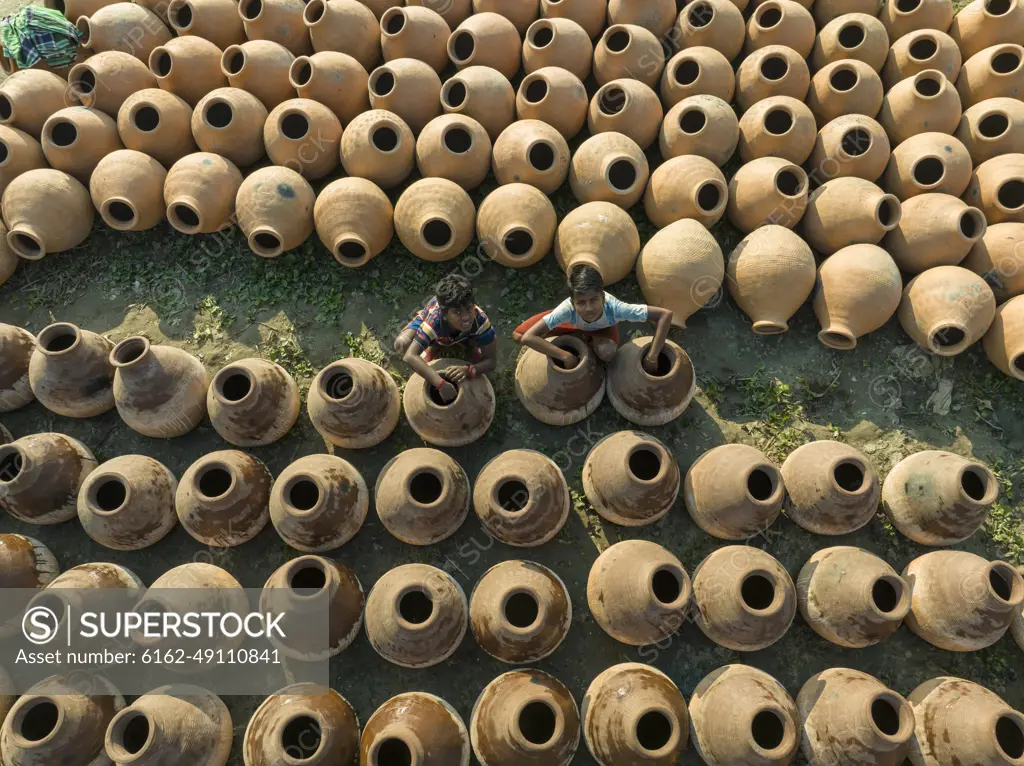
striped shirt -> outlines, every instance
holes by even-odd
[[[456,345],[472,340],[477,346],[486,346],[496,341],[496,333],[487,316],[479,307],[474,304],[475,317],[473,327],[467,332],[459,332],[450,327],[443,317],[436,298],[431,299],[425,308],[419,311],[405,329],[415,331],[415,339],[424,349],[435,344],[443,347]]]

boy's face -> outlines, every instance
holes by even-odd
[[[572,302],[577,312],[582,319],[587,322],[593,322],[598,320],[602,316],[604,309],[604,294],[600,291],[588,291],[588,292],[576,294],[572,296]]]
[[[445,320],[449,326],[461,332],[467,332],[472,329],[475,321],[474,303],[470,303],[459,307],[449,307],[445,313]]]

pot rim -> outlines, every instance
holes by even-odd
[[[115,715],[108,726],[108,732],[106,736],[106,745],[114,753],[117,763],[131,764],[146,756],[147,752],[154,742],[156,727],[153,721],[147,712],[132,705],[124,708]],[[148,724],[147,738],[141,747],[134,753],[129,753],[120,741],[115,741],[115,736],[123,735],[124,730],[128,724],[141,717],[145,719]]]
[[[677,715],[665,705],[657,703],[652,703],[638,710],[632,718],[632,725],[629,729],[628,743],[631,749],[649,759],[653,760],[665,758],[674,754],[679,747],[682,736],[682,727]],[[637,730],[642,719],[652,713],[657,713],[664,717],[670,724],[672,731],[666,744],[657,749],[648,749],[641,744],[637,735]]]
[[[528,584],[511,584],[502,595],[499,610],[502,626],[508,632],[524,637],[538,633],[547,624],[548,608],[536,588]],[[515,595],[526,595],[532,598],[537,607],[537,616],[529,625],[521,627],[514,624],[507,618],[506,610],[509,602]]]
[[[130,481],[121,471],[111,470],[98,470],[88,476],[89,486],[89,491],[86,499],[89,507],[89,511],[95,515],[103,517],[111,517],[128,509],[133,497],[134,491]],[[115,480],[123,489],[125,493],[124,500],[115,508],[107,510],[100,507],[97,496],[102,487]]]
[[[44,747],[52,742],[58,735],[66,720],[66,711],[58,695],[44,694],[25,694],[17,701],[9,716],[11,723],[10,729],[12,734],[12,738],[19,748],[25,750],[36,750]],[[49,733],[39,740],[30,740],[23,736],[21,726],[30,711],[44,704],[53,705],[57,711],[57,720]]]
[[[566,725],[565,718],[559,705],[555,704],[550,698],[553,694],[551,690],[544,689],[543,693],[539,690],[517,704],[511,717],[510,729],[512,738],[521,749],[530,753],[539,753],[556,748],[565,733]],[[522,732],[519,722],[524,711],[530,704],[541,704],[547,707],[552,713],[555,720],[552,735],[546,742],[538,744],[528,740]]]
[[[139,363],[150,353],[151,347],[151,343],[149,339],[144,336],[137,335],[127,337],[114,346],[109,355],[109,361],[112,366],[118,369],[123,369]],[[136,346],[141,346],[141,350],[129,359],[123,360],[119,357],[127,351],[129,352]]]
[[[303,518],[312,516],[321,511],[326,503],[328,494],[328,488],[320,477],[312,471],[298,471],[287,478],[279,493],[280,499],[286,513],[290,516]],[[318,491],[317,501],[308,509],[299,509],[291,500],[291,493],[301,482],[308,482],[314,485]]]
[[[49,357],[54,357],[70,353],[78,348],[83,342],[83,331],[75,325],[69,322],[55,322],[42,329],[35,338],[36,350]],[[46,345],[53,335],[70,333],[74,338],[73,342],[65,348],[54,351],[48,349]]]
[[[449,484],[445,481],[445,476],[437,469],[429,465],[424,465],[411,470],[403,483],[404,493],[409,502],[420,508],[427,509],[435,509],[449,500],[448,495]],[[424,474],[432,475],[439,481],[441,489],[436,499],[428,503],[421,502],[414,497],[412,490],[412,484],[415,479]]]
[[[321,755],[327,746],[327,738],[325,731],[330,731],[331,726],[325,726],[323,717],[318,709],[309,706],[302,709],[281,717],[274,729],[272,741],[278,745],[282,743],[285,730],[291,725],[302,718],[308,718],[313,720],[320,730],[321,734],[317,748],[314,752],[305,754],[300,758],[295,758],[287,748],[282,746],[280,750],[275,753],[276,757],[286,766],[302,766]]]
[[[223,406],[239,406],[248,402],[256,396],[257,383],[252,374],[239,361],[223,366],[215,375],[211,384],[211,390],[216,401]],[[249,383],[249,389],[240,399],[228,399],[223,393],[222,388],[227,379],[237,375],[245,377]]]
[[[220,502],[229,497],[235,489],[238,483],[238,478],[233,466],[225,460],[200,458],[203,462],[192,475],[192,489],[198,499],[205,504]],[[221,494],[214,496],[208,495],[200,489],[200,480],[208,473],[214,470],[222,470],[230,476],[230,482],[227,488]]]

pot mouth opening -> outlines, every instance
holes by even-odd
[[[761,465],[753,468],[748,474],[746,480],[746,488],[749,499],[757,503],[770,503],[779,489],[779,478],[777,470],[773,466]]]
[[[91,26],[88,18],[83,16],[78,18],[75,24],[80,33],[80,44],[84,47],[89,47],[91,43]]]
[[[750,726],[751,737],[757,748],[763,751],[771,752],[781,748],[787,740],[787,726],[786,721],[780,712],[772,709],[766,709],[760,711],[753,716]]]
[[[1003,715],[998,718],[995,725],[995,739],[998,747],[1010,760],[1017,760],[1024,757],[1024,722],[1020,718],[1018,713],[1014,715]]]
[[[308,56],[300,56],[295,59],[290,66],[289,71],[289,80],[291,85],[297,89],[309,84],[312,78],[313,68],[311,60]]]
[[[537,594],[521,589],[511,591],[505,598],[502,607],[502,613],[506,622],[514,628],[520,631],[525,631],[538,626],[541,622],[541,609]]]
[[[249,236],[248,243],[250,247],[256,254],[265,257],[274,257],[283,253],[283,244],[277,233],[269,230],[264,229],[255,231]]]
[[[387,10],[381,18],[380,26],[382,33],[386,36],[395,36],[401,33],[405,29],[407,19],[403,8],[397,7],[392,7]]]
[[[410,477],[407,488],[407,492],[412,501],[418,505],[426,507],[433,506],[441,500],[445,489],[445,482],[438,472],[429,468],[420,468]]]
[[[110,361],[113,366],[120,368],[131,366],[147,355],[150,349],[150,341],[142,336],[133,336],[122,341],[115,346],[110,355]]]
[[[201,226],[202,220],[199,212],[194,206],[189,203],[181,201],[173,201],[169,207],[167,213],[169,221],[174,228],[185,233],[195,233]]]
[[[281,730],[280,737],[280,747],[286,763],[301,763],[312,759],[318,755],[324,747],[323,729],[324,725],[319,720],[308,713],[301,713],[290,719]]]
[[[937,97],[942,89],[941,73],[931,70],[927,70],[918,74],[913,82],[913,87],[918,96],[925,99],[931,99]]]
[[[556,154],[555,148],[551,143],[546,140],[540,140],[533,143],[529,148],[527,154],[528,163],[536,171],[542,173],[550,171],[555,164]]]
[[[1010,127],[1010,122],[1008,117],[1004,112],[998,111],[994,111],[986,114],[978,123],[978,132],[984,139],[993,140],[1004,136],[1008,131]]]
[[[234,488],[236,483],[234,471],[225,463],[216,461],[203,466],[196,474],[194,480],[194,488],[200,498],[206,501],[213,501],[221,499],[229,495]]]
[[[897,0],[896,5],[897,13],[907,14],[916,10],[920,7],[922,0]]]
[[[851,67],[843,66],[835,68],[829,78],[829,85],[834,91],[844,93],[853,89],[859,83],[859,75],[856,70]]]
[[[842,153],[848,157],[852,158],[864,155],[869,151],[873,143],[871,135],[867,130],[858,127],[850,129],[843,134],[840,144],[840,149]]]
[[[882,614],[889,615],[897,611],[904,600],[905,590],[903,584],[898,578],[888,575],[883,575],[872,584],[871,597],[872,603]]]
[[[182,31],[186,31],[190,29],[194,20],[193,10],[188,0],[172,0],[168,8],[168,16],[170,24],[175,30]]]
[[[946,173],[946,167],[944,162],[940,157],[932,156],[922,158],[915,163],[912,168],[911,175],[915,183],[922,188],[932,188],[938,185],[943,179]]]
[[[781,169],[777,174],[775,180],[775,186],[777,191],[783,196],[793,198],[801,196],[806,192],[806,175],[797,165],[792,165]]]
[[[157,47],[151,53],[149,59],[149,68],[156,77],[161,78],[169,76],[173,69],[173,60],[171,55],[164,47]]]
[[[77,347],[81,341],[81,330],[75,325],[68,323],[55,323],[43,329],[37,337],[37,348],[45,354],[54,355],[68,352]]]
[[[840,46],[848,50],[852,50],[862,45],[866,37],[866,33],[864,28],[860,23],[852,22],[843,25],[837,35],[837,40]]]
[[[836,464],[832,471],[833,480],[838,488],[846,493],[854,494],[861,492],[867,488],[866,471],[862,462],[854,459],[843,459]]]
[[[311,26],[315,25],[321,21],[326,11],[326,2],[323,0],[311,0],[306,5],[303,12],[303,18],[304,22],[307,26]]]
[[[239,4],[239,11],[244,21],[254,21],[259,19],[263,12],[263,4],[262,0],[242,0]],[[314,3],[320,0],[313,0]]]
[[[910,44],[908,50],[909,57],[918,62],[926,61],[935,56],[938,50],[938,45],[936,39],[930,35],[922,35]]]
[[[572,354],[575,358],[575,362],[571,366],[567,366],[560,361],[549,357],[549,363],[555,370],[565,372],[576,370],[581,366],[587,357],[586,345],[579,339],[568,335],[551,338],[550,342],[557,347]]]
[[[1007,46],[994,54],[991,60],[991,68],[994,73],[1000,75],[1005,75],[1013,73],[1021,67],[1022,59],[1018,46]]]
[[[784,78],[787,74],[789,70],[789,64],[784,57],[776,55],[769,55],[763,59],[760,65],[759,70],[763,78],[770,82],[776,82]]]
[[[129,229],[137,224],[138,216],[134,206],[129,200],[122,198],[113,198],[103,202],[101,206],[101,214],[104,220],[112,229]]]
[[[8,484],[16,479],[25,468],[25,457],[20,447],[15,444],[0,445],[0,485]]]
[[[336,260],[343,265],[350,267],[357,267],[363,265],[370,260],[370,253],[368,248],[364,242],[350,235],[349,237],[338,241],[333,249],[333,253]]]
[[[1024,585],[1021,580],[1021,576],[1009,565],[1003,562],[994,562],[989,566],[988,580],[992,592],[1000,601],[1018,606],[1024,598]]]
[[[380,97],[384,97],[392,94],[395,89],[396,83],[396,79],[394,74],[391,70],[381,67],[374,71],[371,75],[369,85],[372,94]]]
[[[606,172],[606,180],[612,190],[620,194],[625,194],[632,190],[639,178],[639,171],[634,161],[630,158],[620,157],[611,162]]]
[[[456,30],[449,40],[448,49],[450,57],[458,64],[465,64],[472,60],[475,54],[476,48],[476,42],[474,34],[469,30]]]
[[[870,714],[872,723],[879,732],[888,738],[893,738],[900,734],[908,722],[903,710],[904,706],[889,694],[880,694],[870,704]]]
[[[994,16],[1001,16],[1007,14],[1014,6],[1013,0],[985,0],[983,5],[985,13]]]
[[[765,612],[771,609],[777,599],[778,591],[774,576],[765,572],[752,572],[744,577],[740,589],[740,596],[745,606],[752,611],[759,612]]]
[[[987,228],[987,223],[981,211],[975,208],[969,208],[962,212],[958,221],[958,230],[965,239],[971,242],[975,242],[982,238]]]
[[[664,606],[672,607],[677,606],[680,601],[689,596],[686,587],[683,573],[676,567],[672,565],[663,565],[653,571],[650,578],[650,592],[655,601]]]
[[[1024,208],[1024,179],[1019,179],[1015,178],[1004,181],[999,187],[996,194],[996,201],[1003,209],[1009,212],[1016,212]]]
[[[794,117],[792,113],[788,108],[773,108],[767,112],[764,118],[764,127],[767,132],[773,135],[780,136],[787,134],[793,128],[794,122]]]
[[[249,372],[240,366],[229,366],[222,369],[217,375],[214,381],[214,391],[223,402],[231,404],[238,404],[253,396],[253,381]]]
[[[329,578],[323,563],[317,557],[304,557],[294,561],[287,572],[287,580],[289,589],[302,597],[307,597],[318,594],[327,586]]]
[[[628,105],[629,100],[626,92],[620,85],[608,84],[602,88],[598,94],[598,108],[601,113],[607,116],[614,116],[621,113]]]
[[[310,123],[306,114],[296,110],[283,113],[278,117],[278,127],[282,135],[286,138],[293,141],[298,141],[304,139],[308,135],[310,127]]]
[[[629,47],[632,41],[632,36],[630,32],[621,26],[612,26],[606,31],[605,42],[605,46],[607,50],[613,53],[621,53]]]
[[[46,252],[42,244],[35,234],[22,229],[15,228],[8,232],[6,239],[9,246],[20,257],[27,260],[38,260],[45,256]]]
[[[147,133],[155,131],[159,126],[161,121],[159,111],[154,107],[145,103],[137,106],[132,111],[130,115],[131,122],[139,131]]]
[[[783,13],[776,3],[765,3],[760,6],[755,14],[755,22],[757,26],[763,29],[770,29],[776,27],[781,21],[783,17]]]
[[[692,59],[685,59],[678,62],[673,70],[672,77],[676,84],[682,86],[689,86],[695,84],[701,73],[700,63]]]
[[[727,192],[721,181],[714,179],[702,183],[698,188],[695,194],[695,201],[698,208],[705,214],[712,214],[718,211],[726,205],[727,199]]]
[[[642,443],[632,449],[627,459],[627,465],[630,475],[642,483],[651,483],[658,479],[663,472],[664,462],[661,452],[654,444]]]
[[[553,42],[554,36],[554,31],[552,23],[546,20],[538,20],[531,25],[527,34],[527,41],[534,47],[540,49],[546,48]]]
[[[435,614],[435,605],[432,595],[423,587],[417,585],[406,589],[398,596],[396,607],[399,619],[415,630],[427,624]]]
[[[703,2],[698,2],[691,5],[690,10],[687,15],[687,22],[693,28],[698,29],[706,26],[710,24],[714,18],[715,14],[715,10],[709,3]]]
[[[455,232],[451,223],[441,218],[429,218],[422,226],[420,232],[420,240],[429,248],[435,250],[443,250],[449,247],[453,244],[455,236]]]
[[[450,110],[460,110],[465,106],[468,95],[467,87],[464,82],[453,78],[447,81],[442,89],[441,98],[445,107]]]
[[[64,720],[64,708],[54,700],[48,697],[38,697],[31,700],[20,708],[15,715],[12,727],[17,737],[26,742],[32,747],[37,747],[54,737]]]
[[[855,348],[856,344],[856,339],[852,334],[834,329],[820,331],[818,337],[821,342],[828,347],[840,350],[847,350]]]
[[[544,101],[550,90],[549,85],[544,76],[537,74],[530,74],[524,82],[523,92],[526,102],[533,104],[538,104]]]
[[[641,714],[637,720],[634,730],[636,740],[640,747],[647,755],[656,757],[672,749],[678,738],[678,721],[664,711],[656,709],[651,709]]]
[[[940,355],[955,355],[967,347],[968,336],[965,328],[957,325],[942,325],[933,331],[929,338],[932,351]]]
[[[510,258],[515,259],[524,259],[529,257],[532,253],[535,247],[535,239],[533,233],[527,229],[520,227],[516,227],[506,232],[502,238],[502,247]]]
[[[313,476],[306,474],[298,474],[289,481],[283,491],[284,501],[292,512],[300,515],[312,512],[319,506],[323,498],[323,492],[318,481]]]
[[[707,115],[703,109],[699,107],[694,107],[685,110],[681,113],[678,122],[680,128],[686,135],[696,135],[703,131],[707,124]]]
[[[465,154],[472,150],[474,145],[473,137],[470,131],[463,125],[456,124],[449,127],[444,133],[442,138],[442,142],[445,148],[450,152],[457,155]]]
[[[444,409],[450,408],[460,402],[463,396],[463,387],[461,383],[450,380],[442,374],[441,378],[452,385],[456,390],[456,397],[449,402],[445,402],[441,396],[439,390],[433,387],[429,382],[424,379],[423,383],[427,392],[427,401],[432,405]]]
[[[76,142],[80,133],[74,123],[69,120],[57,118],[47,126],[47,132],[49,141],[57,147],[66,148],[72,147]]]
[[[92,510],[100,515],[107,515],[115,513],[125,507],[130,496],[130,490],[123,478],[115,475],[107,475],[100,477],[92,483],[89,495],[89,502]]]
[[[110,737],[117,760],[132,760],[146,752],[153,740],[154,732],[154,727],[144,711],[128,709],[123,712],[111,725]]]
[[[507,477],[495,485],[494,494],[494,501],[505,513],[514,514],[523,513],[531,504],[531,493],[524,480],[518,477]]]
[[[559,715],[551,704],[544,700],[535,699],[523,706],[516,718],[518,733],[532,750],[553,743],[561,727]]]
[[[87,63],[75,67],[72,71],[69,78],[69,85],[74,95],[83,100],[92,96],[96,88],[96,77],[95,73]]]
[[[652,373],[646,371],[640,364],[640,368],[649,378],[660,378],[665,377],[673,373],[680,362],[680,357],[670,346],[664,345],[658,357],[658,365],[656,370]],[[650,350],[652,343],[647,343],[641,348],[640,360],[646,357]]]
[[[245,67],[247,60],[246,52],[239,45],[232,45],[225,49],[222,58],[222,69],[227,76],[240,74]],[[311,2],[317,2],[317,0],[311,0]]]
[[[372,766],[413,766],[416,762],[409,744],[404,740],[398,737],[389,737],[380,741],[379,745],[371,752],[370,758]]]
[[[881,227],[887,232],[897,227],[901,219],[901,208],[899,200],[893,195],[887,193],[879,202],[876,209],[876,219]]]
[[[400,133],[392,124],[384,123],[373,128],[370,137],[370,141],[377,150],[383,153],[391,153],[397,150],[400,143]]]

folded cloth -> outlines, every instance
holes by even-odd
[[[65,67],[75,63],[81,32],[57,10],[38,6],[29,6],[0,20],[0,38],[5,56],[13,60],[20,69],[32,67],[41,61],[48,66],[55,68]]]

